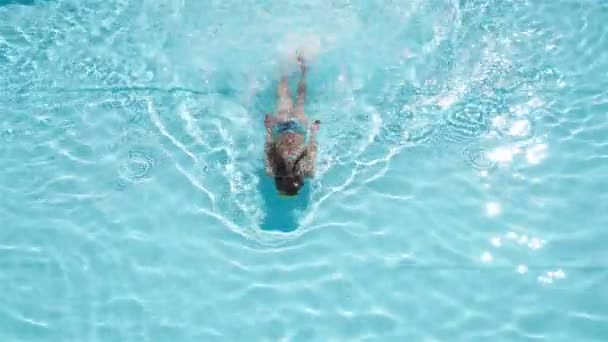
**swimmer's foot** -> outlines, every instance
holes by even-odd
[[[297,52],[296,53],[296,59],[300,67],[300,70],[302,74],[306,73],[307,69],[308,68],[305,60],[301,53],[299,51]]]
[[[266,114],[264,122],[265,128],[268,130],[270,130],[274,124],[276,124],[278,121],[277,117],[276,117],[272,115]]]

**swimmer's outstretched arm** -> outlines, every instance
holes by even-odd
[[[310,139],[307,148],[307,153],[308,159],[306,165],[306,176],[310,177],[314,177],[315,173],[315,167],[317,147],[317,132],[320,126],[320,121],[316,119],[311,128]]]
[[[273,124],[277,119],[275,116],[266,115],[264,125],[265,123],[265,147],[264,151],[265,157],[264,155],[265,163],[265,171],[268,176],[274,176],[273,167],[269,157],[270,149],[274,143],[271,130]]]

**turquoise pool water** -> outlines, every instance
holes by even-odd
[[[0,341],[608,341],[608,177],[608,6],[605,1],[533,0],[298,1],[78,0],[0,1]],[[279,200],[262,170],[263,114],[272,109],[279,65],[297,47],[311,58],[307,112],[322,121],[317,175],[298,200]]]

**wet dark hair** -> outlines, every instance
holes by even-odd
[[[297,173],[297,165],[307,152],[305,151],[296,159],[291,168],[289,168],[286,161],[280,154],[275,144],[271,148],[269,153],[273,168],[274,173],[275,185],[277,189],[281,194],[291,196],[297,195],[304,182],[304,178]]]

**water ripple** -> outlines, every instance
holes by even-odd
[[[128,156],[126,161],[122,163],[119,169],[119,173],[121,178],[130,183],[140,183],[149,180],[151,171],[154,166],[155,162],[152,156],[143,151],[132,150],[128,152]]]
[[[386,4],[312,0],[293,4],[245,0],[235,7],[225,2],[115,0],[102,2],[38,1],[30,6],[0,6],[0,150],[1,161],[0,245],[3,333],[4,339],[89,340],[420,340],[557,338],[591,340],[606,333],[604,303],[596,298],[606,280],[605,254],[597,243],[606,239],[604,207],[606,145],[605,90],[606,49],[605,4],[597,2],[419,0]],[[277,199],[272,182],[263,173],[263,114],[273,109],[279,61],[296,45],[298,37],[305,37],[313,54],[309,78],[308,115],[322,120],[318,173],[300,199]],[[273,219],[291,231],[268,230]],[[564,325],[582,327],[562,333]]]
[[[496,167],[497,163],[496,161],[489,158],[488,154],[490,150],[482,146],[481,147],[479,143],[475,142],[470,144],[465,148],[463,152],[466,162],[470,165],[476,170],[482,172],[487,172],[492,170]]]

